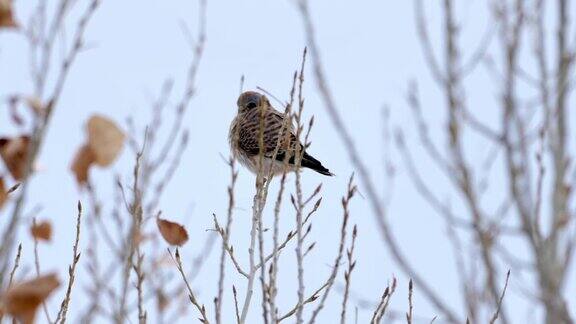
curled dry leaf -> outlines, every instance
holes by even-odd
[[[116,159],[123,147],[125,136],[123,132],[118,128],[114,122],[107,118],[99,115],[94,115],[89,120],[86,127],[88,135],[88,142],[79,149],[74,158],[70,167],[71,171],[75,174],[78,184],[83,185],[87,183],[89,176],[89,170],[93,163],[102,166],[108,166]]]
[[[52,236],[52,227],[51,223],[47,221],[43,221],[43,222],[33,224],[30,229],[31,235],[37,240],[50,241]]]
[[[88,144],[94,155],[96,164],[102,166],[108,166],[114,161],[122,149],[124,143],[125,135],[114,122],[107,118],[99,115],[94,115],[89,120],[87,125],[88,139]]]
[[[11,0],[0,0],[0,28],[13,28],[18,27],[17,23],[15,21],[13,15],[13,1]]]
[[[41,276],[35,279],[20,283],[9,288],[0,298],[0,305],[4,313],[9,314],[24,324],[33,324],[37,308],[60,284],[55,274],[50,274],[48,275]]]
[[[7,200],[8,196],[8,193],[5,186],[3,178],[0,177],[0,209],[1,209]]]
[[[0,154],[7,168],[15,180],[22,180],[26,171],[26,164],[31,140],[29,135],[23,135],[15,138],[0,138]]]
[[[188,240],[188,234],[185,228],[181,225],[177,223],[158,218],[157,220],[157,224],[160,232],[165,241],[172,245],[176,245],[181,246]]]
[[[85,184],[88,180],[88,172],[91,165],[95,160],[95,157],[89,145],[83,145],[76,154],[74,159],[71,165],[71,171],[75,174],[77,182],[81,185]]]

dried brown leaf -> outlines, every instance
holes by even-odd
[[[43,222],[33,224],[30,228],[30,232],[33,237],[37,240],[50,241],[52,237],[52,226],[50,222],[46,221],[41,221]]]
[[[77,182],[81,185],[85,184],[88,180],[89,174],[89,169],[92,164],[95,160],[95,156],[89,145],[86,144],[81,147],[76,154],[70,168],[73,173],[75,174]]]
[[[0,0],[0,28],[14,28],[18,27],[18,25],[14,19],[13,14],[13,1],[11,0]]]
[[[157,223],[159,230],[162,236],[169,244],[174,245],[182,246],[188,239],[188,234],[185,228],[181,225],[177,223],[158,218]]]
[[[29,148],[31,140],[29,136],[25,135],[13,138],[0,138],[0,154],[7,168],[15,180],[21,180],[24,176]]]
[[[108,166],[113,162],[122,150],[125,138],[124,132],[111,120],[105,117],[98,115],[93,115],[89,120],[87,124],[88,140],[88,144],[94,154],[96,164],[102,166]]]
[[[27,324],[33,324],[37,308],[60,284],[55,274],[49,274],[15,285],[8,289],[0,298],[0,304],[4,312],[11,315],[22,323]]]

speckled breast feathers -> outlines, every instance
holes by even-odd
[[[289,171],[293,167],[283,162],[284,158],[288,159],[295,154],[295,150],[297,141],[295,136],[292,132],[292,126],[289,120],[285,120],[283,114],[277,111],[273,107],[264,104],[254,109],[239,113],[234,120],[231,126],[229,134],[230,145],[235,156],[241,163],[255,173],[259,173],[260,147],[262,143],[262,150],[264,167],[262,172],[268,173],[271,166],[272,168],[272,174],[282,173],[284,168],[287,166]],[[276,155],[274,160],[274,154],[276,150]]]

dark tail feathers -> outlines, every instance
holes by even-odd
[[[301,163],[302,167],[310,168],[311,169],[321,174],[329,176],[333,176],[333,174],[326,168],[322,165],[320,161],[316,160],[316,159],[305,152],[303,154]]]

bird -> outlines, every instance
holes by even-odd
[[[237,101],[237,114],[231,123],[229,131],[229,142],[234,158],[256,175],[261,174],[274,176],[297,170],[295,157],[297,153],[301,154],[301,167],[308,168],[326,176],[334,175],[318,160],[306,152],[306,149],[296,137],[290,116],[286,116],[273,107],[266,96],[255,91],[247,91],[240,94]],[[262,145],[262,156],[260,156],[260,141]]]

